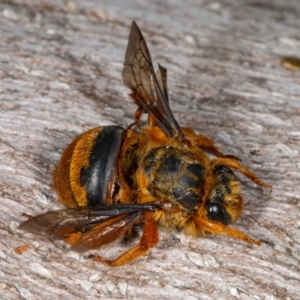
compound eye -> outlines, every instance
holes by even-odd
[[[209,219],[221,222],[222,224],[226,225],[230,224],[231,220],[230,216],[229,215],[222,204],[218,203],[211,202],[208,206],[208,214],[207,214]]]

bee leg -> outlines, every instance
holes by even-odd
[[[143,109],[139,107],[136,111],[135,114],[135,121],[127,127],[127,129],[131,129],[134,126],[138,126],[139,128],[140,124],[140,120],[143,113]]]
[[[190,140],[195,141],[196,145],[197,146],[202,150],[206,152],[208,152],[218,157],[231,158],[238,160],[241,160],[237,157],[232,155],[226,155],[220,151],[218,147],[216,147],[214,141],[211,139],[207,137],[200,134],[195,134],[194,131],[189,128],[182,128],[184,134],[188,140]]]
[[[126,252],[120,255],[117,259],[113,260],[108,260],[96,255],[90,256],[90,258],[103,263],[111,267],[123,265],[127,264],[135,260],[141,256],[146,254],[149,250],[151,248],[157,244],[159,240],[157,226],[152,217],[147,218],[143,229],[143,233],[139,243],[137,245]]]
[[[182,130],[186,138],[195,142],[198,147],[202,150],[210,153],[218,157],[223,157],[225,156],[215,145],[214,141],[211,139],[207,137],[200,134],[196,134],[193,130],[189,128],[183,127]]]
[[[248,243],[257,245],[261,245],[261,242],[253,239],[249,236],[235,228],[228,226],[225,225],[219,222],[198,217],[194,217],[194,220],[196,224],[200,226],[203,230],[209,232],[213,234],[221,234],[226,235],[230,237],[242,240]]]
[[[258,185],[266,188],[272,189],[272,186],[263,182],[260,178],[248,169],[238,160],[234,158],[230,157],[221,157],[219,158],[213,159],[211,162],[211,164],[215,165],[219,164],[224,165],[228,167],[233,170],[238,170],[247,177]]]
[[[221,152],[218,147],[216,147],[213,141],[209,138],[205,136],[199,135],[197,135],[196,142],[197,140],[198,147],[202,150],[210,153],[218,157],[227,158],[231,158],[236,160],[241,161],[239,158],[233,155],[226,155]]]
[[[210,153],[218,157],[222,157],[225,156],[215,145],[213,141],[207,137],[202,135],[197,135],[196,139],[195,139],[197,144],[200,149]]]

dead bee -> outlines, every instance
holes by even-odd
[[[222,234],[245,241],[251,244],[261,245],[259,241],[228,225],[240,218],[243,208],[243,201],[239,182],[233,171],[239,171],[259,186],[271,188],[250,171],[234,156],[224,155],[208,137],[195,133],[192,129],[180,127],[174,117],[169,106],[166,69],[160,65],[155,73],[147,45],[137,24],[133,21],[131,27],[122,76],[124,84],[132,90],[131,96],[138,108],[135,114],[135,122],[126,129],[116,126],[97,127],[82,134],[71,143],[64,152],[60,162],[54,172],[53,182],[60,199],[68,208],[50,212],[34,217],[26,215],[29,219],[18,228],[37,234],[49,237],[53,241],[62,240],[72,245],[71,249],[82,252],[98,248],[128,234],[136,223],[143,224],[143,232],[138,244],[114,260],[109,260],[93,254],[94,259],[110,266],[118,266],[130,263],[146,253],[159,242],[157,224],[185,230],[188,235],[200,236],[206,233]],[[149,116],[147,125],[141,126],[140,119],[144,112]],[[213,154],[216,158],[210,159],[206,152]]]

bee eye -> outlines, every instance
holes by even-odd
[[[229,215],[222,204],[214,202],[210,202],[208,205],[207,215],[209,219],[221,222],[222,224],[227,225],[231,222],[231,219]]]

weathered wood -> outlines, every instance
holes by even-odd
[[[1,1],[0,72],[1,76],[0,133],[0,215],[1,231],[0,254],[0,288],[3,299],[214,299],[299,299],[300,285],[299,258],[300,180],[300,71],[285,69],[280,62],[282,56],[299,56],[300,5],[298,0],[256,1],[166,1],[162,3],[146,1],[77,1],[15,1]],[[241,220],[234,225],[254,237],[266,241],[260,248],[221,236],[191,239],[180,233],[162,231],[159,246],[153,249],[150,256],[127,266],[111,269],[76,254],[62,251],[47,241],[17,230],[17,226],[23,219],[20,215],[23,211],[34,215],[61,207],[51,186],[51,174],[63,150],[78,134],[98,125],[116,124],[126,126],[131,122],[135,107],[127,96],[128,91],[121,81],[122,65],[131,19],[136,20],[143,31],[155,62],[159,61],[168,71],[171,106],[180,124],[191,127],[213,138],[224,152],[238,156],[248,166],[274,187],[272,193],[258,188],[241,176],[245,200],[245,211]],[[111,257],[121,251],[122,245],[103,249]]]

